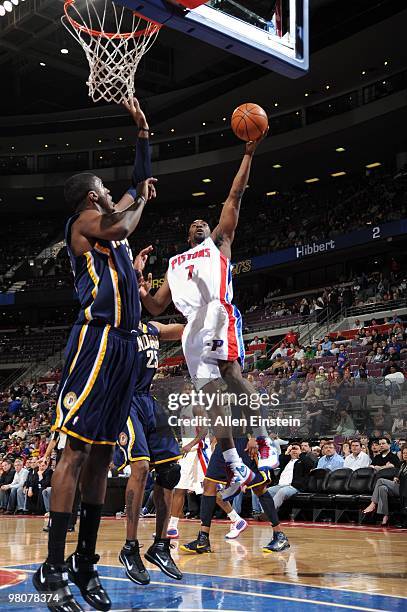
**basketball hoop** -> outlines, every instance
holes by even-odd
[[[127,102],[134,96],[134,81],[136,70],[141,59],[154,43],[161,28],[161,24],[147,19],[136,12],[115,5],[112,0],[64,0],[64,14],[60,20],[68,31],[79,43],[85,52],[89,64],[90,72],[88,81],[89,95],[95,103],[102,100],[118,103]]]

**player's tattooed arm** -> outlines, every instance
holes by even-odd
[[[260,141],[246,143],[246,148],[245,153],[238,171],[234,179],[228,196],[223,206],[219,222],[212,234],[212,238],[217,246],[222,250],[227,257],[230,257],[230,247],[233,241],[236,228],[238,223],[241,203],[242,198],[247,186],[250,174],[253,155]]]

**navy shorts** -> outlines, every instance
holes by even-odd
[[[114,456],[114,463],[119,469],[123,469],[128,463],[141,460],[149,461],[152,466],[165,462],[176,461],[182,457],[179,445],[168,422],[168,417],[163,409],[151,395],[145,394],[133,394],[130,413],[124,428],[120,432]]]
[[[52,430],[60,431],[85,442],[95,444],[115,445],[118,436],[129,414],[133,389],[139,373],[136,364],[137,348],[137,335],[107,325],[102,327],[87,324],[73,326],[65,352],[66,358],[59,390],[57,405]]]
[[[210,458],[209,463],[205,477],[208,480],[225,485],[229,482],[232,473],[227,466],[223,456],[221,446],[218,441]],[[265,472],[259,470],[257,464],[244,449],[246,448],[248,442],[247,438],[234,438],[235,447],[244,464],[254,472],[255,476],[251,484],[247,486],[247,490],[267,482],[267,476]]]

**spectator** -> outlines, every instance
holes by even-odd
[[[320,446],[313,446],[312,449],[312,453],[315,457],[315,462],[314,466],[318,463],[319,459],[321,456],[321,450]]]
[[[318,457],[311,449],[309,441],[303,440],[301,443],[301,456],[304,455],[309,459],[312,461],[314,467],[316,467],[319,458],[319,454]]]
[[[342,468],[344,463],[344,459],[336,453],[335,446],[333,442],[328,442],[323,445],[322,450],[323,456],[319,459],[317,468],[327,469],[331,471]]]
[[[397,455],[390,452],[390,441],[388,437],[383,437],[379,439],[379,445],[380,451],[372,460],[371,464],[376,470],[380,470],[386,468],[392,467],[399,468],[400,466],[400,461]]]
[[[2,486],[2,490],[7,494],[7,508],[4,514],[13,514],[16,508],[17,504],[17,497],[19,490],[22,491],[28,474],[28,470],[23,467],[23,461],[20,459],[16,459],[14,462],[14,466],[15,472],[13,480],[10,484]],[[18,508],[17,506],[17,511],[22,510],[23,512],[23,508]],[[20,494],[20,501],[22,498]]]
[[[332,349],[332,342],[329,337],[328,335],[325,335],[322,343],[321,346],[323,353],[324,356],[330,355],[331,347]]]
[[[350,444],[351,452],[344,460],[344,467],[354,470],[364,467],[369,467],[371,462],[369,456],[364,452],[362,450],[361,442],[358,440],[352,440]]]
[[[352,418],[347,411],[343,406],[339,411],[340,419],[339,423],[336,429],[336,433],[343,436],[348,437],[354,435],[356,431],[356,429]]]
[[[376,483],[372,496],[372,501],[363,512],[365,515],[376,511],[378,514],[383,515],[382,526],[388,525],[389,515],[388,496],[395,497],[400,495],[400,499],[403,516],[403,523],[405,523],[407,506],[407,446],[403,446],[402,451],[402,462],[399,468],[398,475],[392,480],[383,478],[379,478]]]
[[[0,486],[0,514],[6,511],[9,494],[9,487],[14,479],[15,471],[11,460],[6,458],[2,461],[1,465]]]
[[[272,496],[277,510],[282,505],[284,501],[302,490],[306,489],[308,481],[309,473],[314,466],[314,464],[306,455],[301,453],[301,449],[299,443],[293,443],[287,449],[286,453],[280,457],[280,463],[281,471],[278,484],[269,488],[268,490]]]
[[[293,331],[295,330],[291,329],[290,330],[286,335],[284,338],[284,343],[288,344],[292,344],[297,345],[298,343],[298,334]]]

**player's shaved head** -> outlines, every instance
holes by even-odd
[[[201,243],[210,236],[210,228],[207,222],[198,218],[197,220],[193,221],[189,228],[188,235],[188,241],[191,247],[192,247]]]
[[[72,176],[65,182],[64,193],[65,200],[69,207],[75,210],[82,206],[83,206],[90,191],[97,191],[101,184],[101,180],[95,175],[91,173],[79,173]]]

